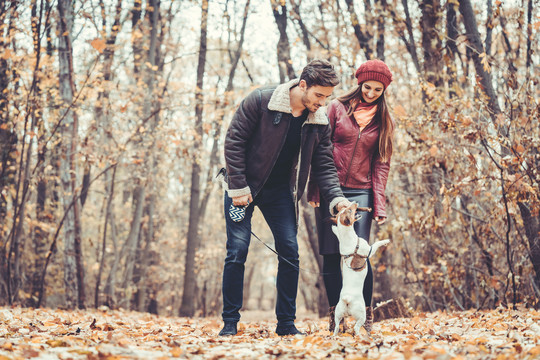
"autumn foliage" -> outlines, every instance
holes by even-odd
[[[403,297],[414,311],[439,311],[434,314],[417,315],[414,321],[381,323],[382,345],[371,339],[364,345],[346,337],[329,349],[318,319],[303,323],[312,327],[307,339],[282,341],[272,336],[269,325],[251,324],[243,332],[248,338],[258,331],[265,334],[263,350],[300,353],[299,348],[362,357],[365,351],[380,356],[394,352],[435,356],[441,351],[464,357],[474,348],[479,359],[483,353],[525,357],[539,354],[532,331],[524,310],[505,310],[522,303],[525,308],[538,308],[540,295],[540,162],[538,11],[533,0],[481,2],[468,0],[282,1],[178,1],[136,0],[54,1],[0,1],[0,305],[11,306],[127,309],[169,316],[217,316],[221,310],[221,277],[226,242],[221,187],[213,181],[222,164],[223,136],[239,101],[256,86],[287,81],[314,57],[331,60],[342,79],[336,97],[355,85],[354,69],[368,58],[383,58],[395,76],[386,96],[396,124],[395,145],[387,190],[388,220],[382,227],[374,224],[372,238],[389,238],[392,244],[375,259],[375,303]],[[5,308],[1,314],[13,313],[6,334],[36,335],[36,345],[56,349],[45,341],[64,341],[71,349],[104,342],[127,348],[142,341],[127,333],[118,337],[103,328],[108,324],[124,333],[138,319],[150,328],[140,330],[148,336],[159,329],[168,335],[160,356],[173,356],[173,351],[192,353],[215,334],[216,320],[181,320],[110,311],[70,313]],[[324,316],[327,312],[311,207],[302,206],[299,233],[301,268],[298,308]],[[253,238],[246,267],[244,309],[269,311],[274,308],[276,256]],[[502,320],[489,334],[474,333],[487,341],[468,344],[474,339],[454,326],[461,319],[470,325]],[[259,212],[255,214],[253,230],[268,246],[274,241]],[[24,357],[34,347],[12,340],[3,350]],[[95,346],[91,356],[115,356],[112,348]],[[227,350],[227,341],[213,339],[217,355]],[[429,333],[427,320],[438,321],[442,329]],[[75,322],[86,335],[81,341],[70,324]],[[58,328],[52,331],[39,316],[44,316]],[[192,345],[182,348],[185,335]],[[129,326],[118,323],[124,315]]]

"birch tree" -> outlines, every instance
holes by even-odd
[[[200,187],[201,167],[201,154],[203,134],[203,107],[204,97],[203,93],[207,48],[208,14],[209,6],[209,0],[202,0],[201,13],[201,23],[196,84],[195,95],[195,138],[192,156],[192,166],[188,229],[187,238],[187,246],[185,260],[185,269],[182,302],[179,312],[180,316],[192,316],[195,312],[195,302],[196,298],[195,293],[196,286],[195,265],[195,255],[200,243],[199,232],[199,225],[200,201],[201,191]]]
[[[69,308],[84,307],[84,285],[82,264],[80,260],[81,252],[79,200],[77,196],[76,177],[77,173],[76,158],[78,143],[78,119],[76,114],[73,110],[75,89],[73,63],[73,54],[72,35],[74,18],[73,3],[69,0],[59,0],[57,5],[59,20],[58,26],[59,36],[58,56],[59,62],[59,88],[64,108],[63,121],[61,128],[61,144],[62,154],[60,166],[61,175],[62,195],[64,210],[67,214],[64,226],[64,277],[66,300],[66,304]]]

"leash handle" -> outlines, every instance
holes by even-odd
[[[235,222],[239,222],[243,220],[245,216],[245,212],[250,203],[248,199],[248,203],[245,205],[237,206],[231,203],[231,204],[229,208],[229,215],[231,219]]]

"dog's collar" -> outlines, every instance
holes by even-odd
[[[347,264],[346,265],[351,269],[354,271],[361,271],[366,267],[369,256],[371,255],[372,248],[371,245],[367,256],[364,256],[357,253],[359,246],[360,238],[357,239],[357,244],[353,253],[346,255],[342,255],[344,261],[345,260],[353,256],[353,260],[351,261],[351,265]],[[364,263],[360,266],[359,267],[355,267],[351,266],[355,259],[360,258],[365,259]]]

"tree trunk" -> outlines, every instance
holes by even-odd
[[[487,0],[487,6],[486,13],[487,11],[486,29],[485,46],[485,50],[486,54],[490,55],[491,53],[492,38],[493,22],[492,0]]]
[[[540,291],[540,215],[534,215],[530,208],[529,204],[522,202],[518,202],[529,245],[529,257],[536,275],[534,279],[537,291]]]
[[[285,3],[279,4],[274,0],[270,0],[274,16],[280,35],[277,47],[278,64],[280,76],[280,83],[284,83],[286,78],[293,79],[296,77],[293,67],[290,54],[290,45],[287,33],[287,23],[288,19],[287,14],[287,9]]]
[[[448,77],[448,82],[449,94],[450,98],[456,97],[456,92],[454,88],[456,84],[456,63],[455,65],[456,55],[460,55],[459,54],[456,42],[457,41],[458,33],[456,15],[456,5],[448,1],[446,12],[446,27],[447,37],[446,48],[448,59],[446,62],[446,69]]]
[[[301,35],[303,43],[306,48],[306,54],[308,63],[314,58],[311,54],[312,47],[309,38],[309,32],[305,24],[302,19],[300,12],[300,8],[301,0],[297,3],[295,0],[291,0],[291,4],[293,9],[293,15],[294,13],[293,19],[297,24],[300,30],[299,33]]]
[[[111,125],[109,121],[109,97],[110,93],[108,85],[112,78],[112,68],[115,52],[115,47],[117,36],[121,28],[120,18],[122,9],[122,0],[118,0],[116,7],[116,11],[113,23],[108,31],[109,34],[106,41],[106,46],[103,52],[103,72],[104,88],[99,92],[96,106],[94,110],[96,115],[98,134],[99,138],[104,146],[105,152],[109,151],[109,148],[113,142],[112,133],[107,129]],[[112,203],[114,192],[114,183],[116,172],[116,165],[111,176],[108,171],[105,175],[105,187],[106,201],[102,245],[102,249],[99,268],[96,280],[94,299],[94,306],[97,308],[100,304],[99,298],[101,282],[101,278],[105,264],[105,259],[108,228],[111,223],[111,237],[115,236],[115,230]],[[103,19],[103,31],[107,32],[106,12],[102,11]],[[105,167],[111,166],[113,160],[107,157]],[[103,0],[99,0],[100,7],[104,10],[105,6]],[[117,248],[115,239],[114,243],[115,251],[115,261],[117,257]]]
[[[79,303],[80,297],[79,283],[80,277],[78,272],[77,249],[77,242],[80,238],[78,223],[75,217],[78,213],[78,199],[72,207],[69,207],[75,195],[76,189],[74,185],[75,176],[77,172],[75,160],[75,156],[77,149],[77,117],[71,108],[74,99],[75,87],[73,79],[73,58],[71,37],[74,17],[72,1],[66,0],[58,0],[59,22],[59,80],[60,94],[66,111],[61,128],[61,147],[63,156],[60,163],[61,181],[63,192],[62,197],[64,208],[67,213],[64,229],[64,279],[67,308],[73,308],[84,305]]]
[[[485,69],[480,55],[485,54],[480,37],[474,12],[470,0],[459,0],[459,10],[463,17],[463,21],[466,29],[469,44],[472,48],[472,56],[476,71],[477,74],[480,79],[481,90],[485,93],[488,98],[488,105],[492,118],[494,118],[501,112],[495,92],[492,83],[492,78],[490,72]],[[502,135],[507,136],[507,130],[503,130]]]
[[[120,250],[117,237],[116,225],[114,212],[111,209],[112,200],[114,195],[114,184],[116,172],[116,168],[111,178],[107,173],[105,182],[109,185],[106,193],[110,199],[109,198],[108,208],[106,212],[107,223],[110,223],[110,234],[113,247],[114,257],[109,274],[107,278],[105,288],[104,287],[105,300],[104,304],[110,308],[113,308],[117,302],[116,297],[116,277],[120,261]],[[106,239],[107,233],[104,232],[103,239],[103,247],[102,251],[105,252]],[[102,263],[104,260],[104,253],[102,256]],[[103,265],[100,265],[100,272],[103,267]]]
[[[130,227],[130,231],[126,240],[125,247],[121,257],[126,259],[122,284],[122,288],[125,292],[121,302],[122,307],[130,308],[131,297],[133,290],[131,286],[136,259],[137,246],[139,242],[142,217],[146,195],[146,186],[143,184],[141,179],[137,179],[138,183],[133,193],[133,212],[132,221]]]
[[[83,310],[86,306],[85,278],[83,255],[81,234],[82,230],[80,211],[81,207],[78,198],[74,207],[73,208],[74,212],[75,228],[75,238],[74,244],[76,267],[77,280],[77,284],[78,308]],[[72,188],[76,189],[75,179],[77,178],[72,173]],[[75,125],[74,129],[73,138],[76,139],[77,128]],[[73,160],[73,164],[75,163]]]
[[[47,166],[53,167],[51,173],[59,174],[59,161],[54,161],[60,149],[54,147],[51,152],[47,147],[47,139],[49,135],[44,119],[38,122],[37,157],[37,176],[38,180],[37,187],[36,212],[36,218],[38,222],[34,230],[34,237],[33,241],[35,254],[34,271],[31,278],[32,285],[29,306],[35,307],[39,307],[40,300],[45,296],[44,292],[45,288],[42,283],[42,275],[47,263],[47,250],[49,246],[48,241],[50,233],[47,229],[54,223],[54,215],[58,206],[58,180],[59,176],[50,176],[49,178],[45,172]],[[50,14],[52,10],[52,6],[48,0],[44,0],[46,9],[45,24],[44,23],[45,36],[47,40],[46,47],[46,53],[49,58],[52,58],[54,49],[52,44],[53,40],[51,35]],[[46,98],[49,105],[51,102],[51,90],[47,88]],[[51,201],[47,204],[47,197],[51,194]]]
[[[246,308],[251,294],[252,285],[252,281],[257,269],[257,267],[255,264],[247,267],[245,272],[246,274],[244,282],[243,301],[243,307]]]
[[[112,214],[112,203],[114,192],[114,181],[117,167],[115,165],[112,176],[107,172],[105,180],[105,192],[107,201],[105,209],[105,214],[101,252],[100,263],[96,280],[94,299],[94,305],[96,308],[100,306],[99,296],[100,292],[101,280],[105,263],[105,259],[107,243],[107,236],[109,221],[111,224],[111,237],[115,238]],[[115,255],[118,253],[116,241],[113,241]],[[117,262],[115,262],[114,269],[117,270]],[[117,255],[114,260],[117,260]]]
[[[354,5],[354,0],[345,0],[350,17],[350,20],[354,29],[354,32],[357,39],[360,47],[364,52],[367,60],[372,59],[373,53],[369,42],[371,37],[363,31],[356,13]]]
[[[405,21],[400,21],[396,19],[402,18],[391,5],[387,7],[390,12],[391,16],[398,31],[398,35],[405,45],[413,61],[417,74],[421,74],[421,68],[416,49],[416,45],[415,40],[413,34],[413,28],[408,6],[408,0],[402,0],[403,10],[405,14]]]
[[[302,215],[306,229],[309,248],[310,248],[310,252],[313,256],[314,261],[317,266],[316,268],[319,274],[323,273],[323,260],[319,252],[318,236],[316,230],[317,227],[314,220],[312,207],[307,203],[306,197],[302,197],[301,203],[302,207]],[[322,276],[320,275],[317,279],[315,286],[317,293],[317,311],[320,318],[328,315],[328,309],[329,307],[327,295]]]
[[[533,41],[533,26],[532,22],[533,4],[533,0],[529,0],[528,2],[527,19],[527,45],[526,64],[527,78],[528,80],[530,75],[529,70],[532,64],[532,57],[533,51],[531,46]]]
[[[196,285],[195,268],[195,257],[200,241],[199,234],[200,192],[200,149],[202,148],[203,126],[203,91],[205,67],[206,63],[207,41],[208,10],[209,4],[208,0],[202,0],[200,44],[198,62],[195,100],[196,104],[195,111],[195,132],[197,137],[194,142],[191,181],[191,188],[189,220],[187,238],[187,246],[185,260],[184,286],[181,306],[179,310],[179,315],[191,317],[195,312],[195,301],[197,298],[195,292]]]
[[[38,177],[36,207],[36,217],[37,223],[34,229],[33,238],[33,246],[35,254],[35,260],[32,267],[30,279],[31,283],[30,294],[27,304],[30,306],[35,307],[39,298],[41,271],[45,264],[48,232],[43,224],[50,222],[50,214],[46,213],[47,185],[44,172],[46,157],[46,146],[43,142],[43,138],[45,133],[45,128],[42,116],[42,109],[38,100],[41,94],[39,83],[36,86],[35,118],[33,127],[38,129],[37,143]],[[34,43],[34,52],[38,55],[41,51],[41,36],[43,17],[45,14],[45,22],[43,28],[49,28],[49,14],[50,8],[45,4],[45,0],[41,0],[39,12],[37,6],[37,1],[32,4],[32,17],[38,20],[36,25],[34,20],[32,24]]]
[[[33,273],[31,279],[32,284],[30,301],[29,306],[35,307],[39,298],[39,293],[41,278],[41,271],[45,265],[47,246],[47,241],[49,233],[43,225],[49,223],[52,214],[46,209],[47,187],[47,181],[41,177],[37,185],[36,214],[37,224],[34,230],[33,242],[34,246],[35,258]],[[38,162],[44,164],[46,159],[46,151],[44,146],[39,146],[40,142],[38,139]]]
[[[311,290],[310,277],[304,272],[300,270],[299,279],[299,293],[304,300],[305,307],[308,312],[313,312],[318,311],[318,304],[314,301]],[[304,286],[300,285],[304,284]]]
[[[140,241],[144,243],[144,250],[141,245],[138,258],[136,273],[133,280],[134,284],[137,288],[137,294],[135,308],[138,312],[143,312],[146,306],[147,287],[146,274],[146,270],[150,264],[152,251],[151,249],[151,245],[154,240],[154,223],[153,221],[155,209],[155,197],[154,193],[155,189],[151,189],[153,194],[148,197],[148,204],[145,211],[148,221],[145,232],[142,236],[143,240]]]
[[[140,231],[142,222],[142,215],[144,210],[147,192],[148,181],[140,178],[134,193],[136,204],[127,243],[128,256],[126,262],[122,287],[126,293],[123,301],[128,307],[131,303],[132,288],[134,268],[138,259],[137,254],[138,247],[142,243]],[[158,34],[160,19],[159,13],[160,9],[160,0],[151,0],[147,8],[147,14],[150,28],[147,61],[153,69],[157,64],[157,53],[159,45]],[[153,138],[157,119],[154,109],[154,96],[153,92],[156,79],[156,71],[152,69],[146,69],[145,76],[146,91],[144,101],[143,109],[144,119],[150,121],[150,131],[145,134]],[[147,179],[153,171],[152,153],[152,149],[155,139],[149,149],[145,149],[143,163],[150,165],[144,170]],[[134,50],[139,47],[134,45]]]
[[[422,13],[421,21],[422,33],[422,44],[424,51],[424,74],[426,81],[434,85],[439,89],[442,85],[442,67],[441,43],[438,31],[441,10],[439,0],[424,0],[420,5]]]
[[[378,14],[376,22],[377,22],[377,41],[376,46],[377,54],[377,58],[384,61],[385,59],[384,51],[385,45],[385,21],[386,17],[384,15],[386,12],[387,5],[386,0],[374,0],[377,4],[377,8]]]
[[[43,2],[38,15],[37,3],[34,1],[31,7],[31,25],[35,57],[35,64],[33,67],[33,75],[31,85],[28,91],[26,109],[26,114],[23,127],[17,180],[15,188],[15,197],[13,203],[13,217],[11,233],[10,248],[7,258],[8,295],[10,303],[18,301],[19,289],[21,285],[21,249],[24,249],[26,236],[23,236],[27,199],[30,186],[30,164],[32,163],[34,136],[28,138],[27,134],[35,129],[39,120],[39,110],[37,101],[40,93],[39,86],[39,78],[38,73],[40,69],[41,52],[41,48],[39,40],[41,36],[43,13]]]
[[[9,204],[7,194],[10,194],[15,186],[15,182],[16,166],[12,165],[17,163],[16,157],[17,143],[18,142],[17,135],[13,128],[13,124],[10,118],[8,90],[11,71],[8,60],[0,56],[0,225],[0,264],[0,271],[2,274],[0,281],[0,303],[4,303],[5,299],[9,301],[8,291],[9,286],[8,265],[6,261],[8,257],[8,230],[8,222],[7,217]],[[17,3],[12,1],[9,7],[7,2],[2,1],[0,4],[0,30],[3,33],[10,33],[13,23],[9,20],[16,10]],[[8,45],[5,41],[4,37],[0,35],[0,48],[6,49]]]

